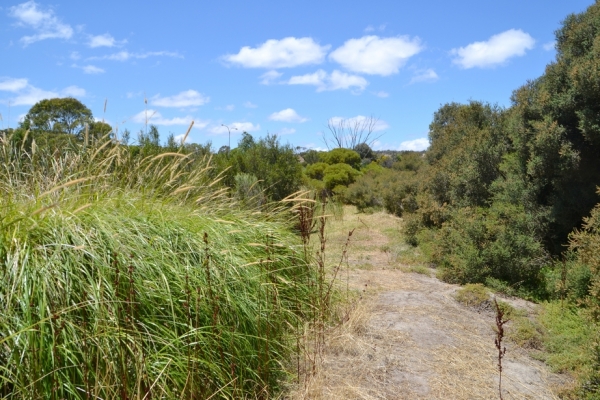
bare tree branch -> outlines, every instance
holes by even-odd
[[[346,119],[332,119],[328,120],[327,126],[329,133],[323,133],[322,139],[328,149],[337,148],[344,148],[353,149],[358,145],[364,143],[371,147],[376,140],[384,134],[376,135],[375,131],[379,118],[372,116],[367,117],[358,117]]]

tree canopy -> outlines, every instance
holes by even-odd
[[[40,101],[33,106],[26,115],[23,122],[24,128],[29,129],[34,132],[41,132],[64,133],[81,136],[85,129],[86,124],[91,125],[93,122],[92,112],[85,105],[75,98],[69,97],[63,98],[44,99]]]

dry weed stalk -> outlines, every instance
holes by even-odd
[[[502,342],[504,335],[504,324],[510,320],[504,320],[504,312],[499,306],[497,302],[496,298],[494,298],[494,302],[496,310],[496,328],[497,328],[495,341],[495,345],[498,351],[498,360],[499,382],[499,392],[500,400],[503,400],[502,393],[502,359],[506,352],[506,347],[502,347]]]

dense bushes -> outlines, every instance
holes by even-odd
[[[272,200],[280,200],[297,191],[300,187],[302,180],[302,168],[293,149],[289,144],[282,145],[276,135],[268,135],[255,141],[251,135],[244,133],[238,147],[228,152],[216,155],[216,162],[220,171],[225,170],[225,184],[231,187],[235,187],[235,176],[240,173],[251,174],[258,179],[266,194]]]

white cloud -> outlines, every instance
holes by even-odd
[[[159,51],[140,53],[133,53],[126,51],[121,51],[110,55],[89,57],[88,60],[103,60],[122,61],[126,61],[132,59],[145,59],[151,57],[158,57],[160,56],[178,58],[184,58],[179,53],[175,52],[163,51]]]
[[[384,98],[385,98],[389,97],[389,93],[388,93],[384,91],[380,91],[375,93],[374,93],[377,97]]]
[[[319,86],[324,85],[324,81],[327,77],[327,73],[324,70],[320,69],[315,72],[315,73],[298,76],[293,76],[288,82],[288,84],[293,85],[312,85]]]
[[[360,126],[363,124],[368,124],[371,117],[367,117],[362,115],[359,115],[354,117],[348,118],[340,117],[338,116],[330,118],[329,123],[333,125],[338,125],[342,120],[348,126],[352,127],[356,126]],[[383,131],[389,128],[389,125],[384,120],[376,119],[375,123],[372,128],[373,132]]]
[[[176,143],[182,143],[182,139],[183,141],[184,137],[185,139],[185,143],[188,143],[190,140],[189,134],[187,138],[186,139],[185,136],[187,135],[183,134],[178,135],[174,136]]]
[[[347,69],[354,72],[386,76],[397,73],[409,58],[419,53],[423,48],[418,37],[412,38],[405,36],[383,38],[373,35],[346,41],[343,45],[332,52],[329,56],[330,59],[338,63]]]
[[[27,79],[21,78],[5,78],[0,81],[0,91],[6,91],[15,93],[15,97],[10,99],[10,104],[15,106],[26,105],[32,105],[44,99],[63,97],[85,97],[86,91],[83,89],[76,86],[70,86],[58,91],[49,91],[38,88],[30,84]]]
[[[28,86],[28,80],[23,78],[6,78],[0,82],[0,90],[3,91],[17,92],[24,89]]]
[[[488,41],[476,42],[470,44],[465,47],[456,48],[451,50],[451,54],[456,56],[452,62],[465,69],[477,67],[481,68],[492,67],[503,64],[509,59],[513,57],[525,55],[526,51],[530,50],[534,47],[535,41],[530,35],[520,30],[511,29],[493,36]]]
[[[269,85],[275,83],[276,80],[284,74],[274,70],[271,70],[267,72],[260,76],[261,80],[260,83],[264,85]]]
[[[349,74],[335,70],[329,75],[323,70],[321,69],[314,73],[298,76],[294,76],[286,83],[290,85],[312,85],[316,86],[318,92],[325,91],[332,91],[334,90],[356,88],[360,91],[364,90],[369,83],[366,79],[360,76]]]
[[[127,43],[127,40],[118,41],[110,34],[106,33],[101,35],[90,36],[88,44],[90,48],[105,47],[110,47],[119,46],[123,44]]]
[[[410,81],[410,84],[422,82],[433,82],[438,81],[439,77],[436,72],[432,69],[427,69],[425,70],[421,70],[416,72]]]
[[[62,23],[54,14],[53,10],[42,10],[35,1],[29,1],[9,8],[9,16],[18,20],[17,25],[30,28],[37,32],[30,36],[23,36],[20,40],[25,46],[41,40],[57,38],[58,39],[67,39],[71,38],[73,34],[73,30],[70,25]]]
[[[269,119],[273,121],[290,122],[300,123],[305,122],[309,119],[299,116],[295,110],[291,108],[288,108],[274,113],[269,116]]]
[[[85,97],[86,93],[86,91],[82,88],[80,88],[76,86],[69,86],[61,91],[62,96],[75,97]]]
[[[151,100],[151,104],[156,106],[163,107],[178,107],[182,108],[187,107],[200,106],[209,102],[210,98],[194,90],[188,90],[180,93],[176,95],[167,97],[154,96]]]
[[[70,58],[73,60],[78,60],[82,57],[80,55],[77,51],[73,51],[72,53],[71,51]]]
[[[552,41],[548,42],[543,45],[543,49],[547,51],[555,50],[556,46],[556,41]]]
[[[321,46],[309,37],[300,38],[288,37],[280,40],[270,39],[256,48],[252,48],[248,46],[242,47],[238,53],[225,55],[223,59],[230,63],[239,65],[246,68],[266,68],[271,69],[295,67],[301,65],[318,64],[323,62],[330,45]]]
[[[383,31],[385,30],[387,25],[385,24],[381,24],[377,27],[373,27],[372,25],[368,25],[364,30],[364,32],[369,33],[367,32],[372,32],[376,30]]]
[[[224,108],[223,106],[223,110],[228,111],[233,111],[235,109],[235,105],[231,104],[230,105],[226,105]]]
[[[250,108],[256,108],[259,106],[249,101],[246,101],[243,105],[245,106],[243,107]]]
[[[105,70],[101,68],[91,65],[80,66],[76,64],[75,64],[70,65],[74,68],[78,68],[82,69],[84,73],[89,74],[100,74],[105,72]]]
[[[414,140],[402,142],[399,147],[398,150],[403,151],[421,151],[426,150],[429,146],[430,144],[428,139],[426,138],[420,138]]]
[[[255,125],[250,122],[234,122],[227,124],[229,128],[232,133],[237,131],[237,133],[248,132],[256,131],[260,129],[260,125]],[[229,134],[227,127],[220,125],[216,125],[209,129],[210,132],[217,135],[222,134]]]
[[[197,120],[190,116],[169,118],[165,118],[161,113],[155,110],[149,109],[140,112],[132,117],[131,120],[136,123],[145,124],[147,118],[149,124],[168,126],[180,125],[189,126],[192,120],[194,120],[194,128],[201,129],[208,125],[208,121]]]

